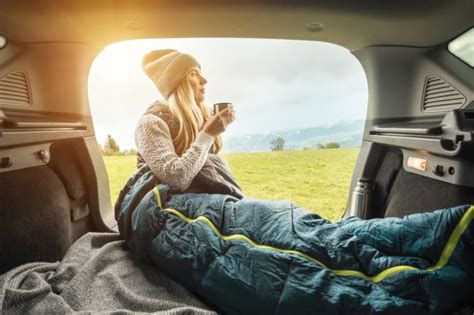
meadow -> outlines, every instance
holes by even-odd
[[[254,153],[225,154],[224,156],[247,197],[275,200],[289,200],[299,206],[314,212],[332,221],[336,221],[341,218],[346,206],[350,182],[352,173],[359,150],[358,148],[343,148],[339,149],[332,149]],[[136,156],[104,156],[105,163],[108,171],[112,202],[114,203],[121,188],[131,174],[136,171]]]

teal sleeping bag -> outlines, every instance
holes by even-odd
[[[210,194],[181,194],[168,185],[160,184],[154,175],[144,166],[131,178],[122,190],[115,208],[120,231],[134,258],[152,263],[221,312],[232,314],[245,313],[264,314],[442,314],[459,309],[474,302],[474,229],[473,225],[474,207],[467,205],[399,218],[363,220],[353,217],[332,223],[287,201],[270,201],[245,198],[240,200],[228,195]]]

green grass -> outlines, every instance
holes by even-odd
[[[120,191],[123,186],[130,176],[137,170],[136,163],[136,156],[103,156],[108,173],[109,181],[110,191],[112,203],[114,205]]]
[[[224,156],[247,197],[263,199],[279,200],[283,199],[291,201],[295,204],[314,212],[332,221],[340,219],[346,205],[350,181],[359,149],[355,148],[271,152],[263,153],[250,153],[228,154]],[[130,175],[136,170],[136,158],[132,156],[108,156],[104,157],[109,176],[112,201],[115,201],[121,188]]]

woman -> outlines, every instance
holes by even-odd
[[[184,192],[201,192],[230,194],[238,198],[243,196],[241,189],[224,161],[217,154],[223,145],[220,135],[235,118],[234,108],[230,107],[212,116],[204,102],[206,79],[202,76],[199,63],[192,56],[170,49],[151,51],[144,57],[142,65],[144,71],[155,84],[165,100],[153,103],[139,121],[135,133],[135,139],[139,153],[138,160],[138,167],[146,164],[155,175],[162,181]]]

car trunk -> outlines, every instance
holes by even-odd
[[[54,262],[62,259],[65,253],[76,240],[88,232],[112,232],[116,227],[110,197],[106,170],[95,136],[87,95],[88,69],[101,47],[76,41],[33,41],[27,42],[10,41],[0,52],[0,274],[22,264],[38,261]],[[367,44],[352,51],[365,69],[369,85],[369,103],[364,135],[350,188],[351,193],[360,178],[367,178],[371,184],[369,208],[363,209],[350,209],[352,194],[350,194],[346,214],[369,218],[397,216],[429,211],[474,202],[474,70],[446,51],[446,42],[423,41],[424,47],[416,47],[416,37],[408,38],[409,45],[403,45],[403,39],[394,44],[379,36],[380,45],[372,45],[370,41],[353,42]],[[241,27],[244,23],[236,18],[237,27],[228,27],[228,36],[247,34],[249,28]],[[262,23],[267,22],[278,28],[280,24],[271,22],[289,17],[284,7],[273,15],[274,20],[256,19]],[[433,102],[431,97],[434,89],[440,86],[450,93]],[[461,30],[471,18],[453,16],[457,29]],[[263,36],[276,33],[269,27],[262,27],[257,35]],[[280,36],[288,38],[300,38],[289,31]],[[127,32],[137,31],[140,27],[132,23]],[[201,35],[216,32],[217,28],[203,30]],[[306,7],[294,11],[303,16]],[[343,26],[342,31],[334,33],[336,37],[347,31]],[[453,12],[470,12],[456,7]],[[436,9],[427,13],[436,18]],[[443,37],[452,30],[443,28]],[[223,22],[221,18],[213,20],[218,25]],[[127,33],[126,38],[140,36]],[[297,17],[284,21],[294,23]],[[322,40],[331,40],[322,33]],[[347,10],[343,10],[342,17],[347,16]],[[115,31],[111,22],[109,32]],[[403,22],[403,14],[397,16]],[[347,41],[346,36],[337,39]],[[391,30],[394,24],[387,24]],[[248,10],[250,17],[254,11]],[[350,26],[361,25],[354,22]]]

